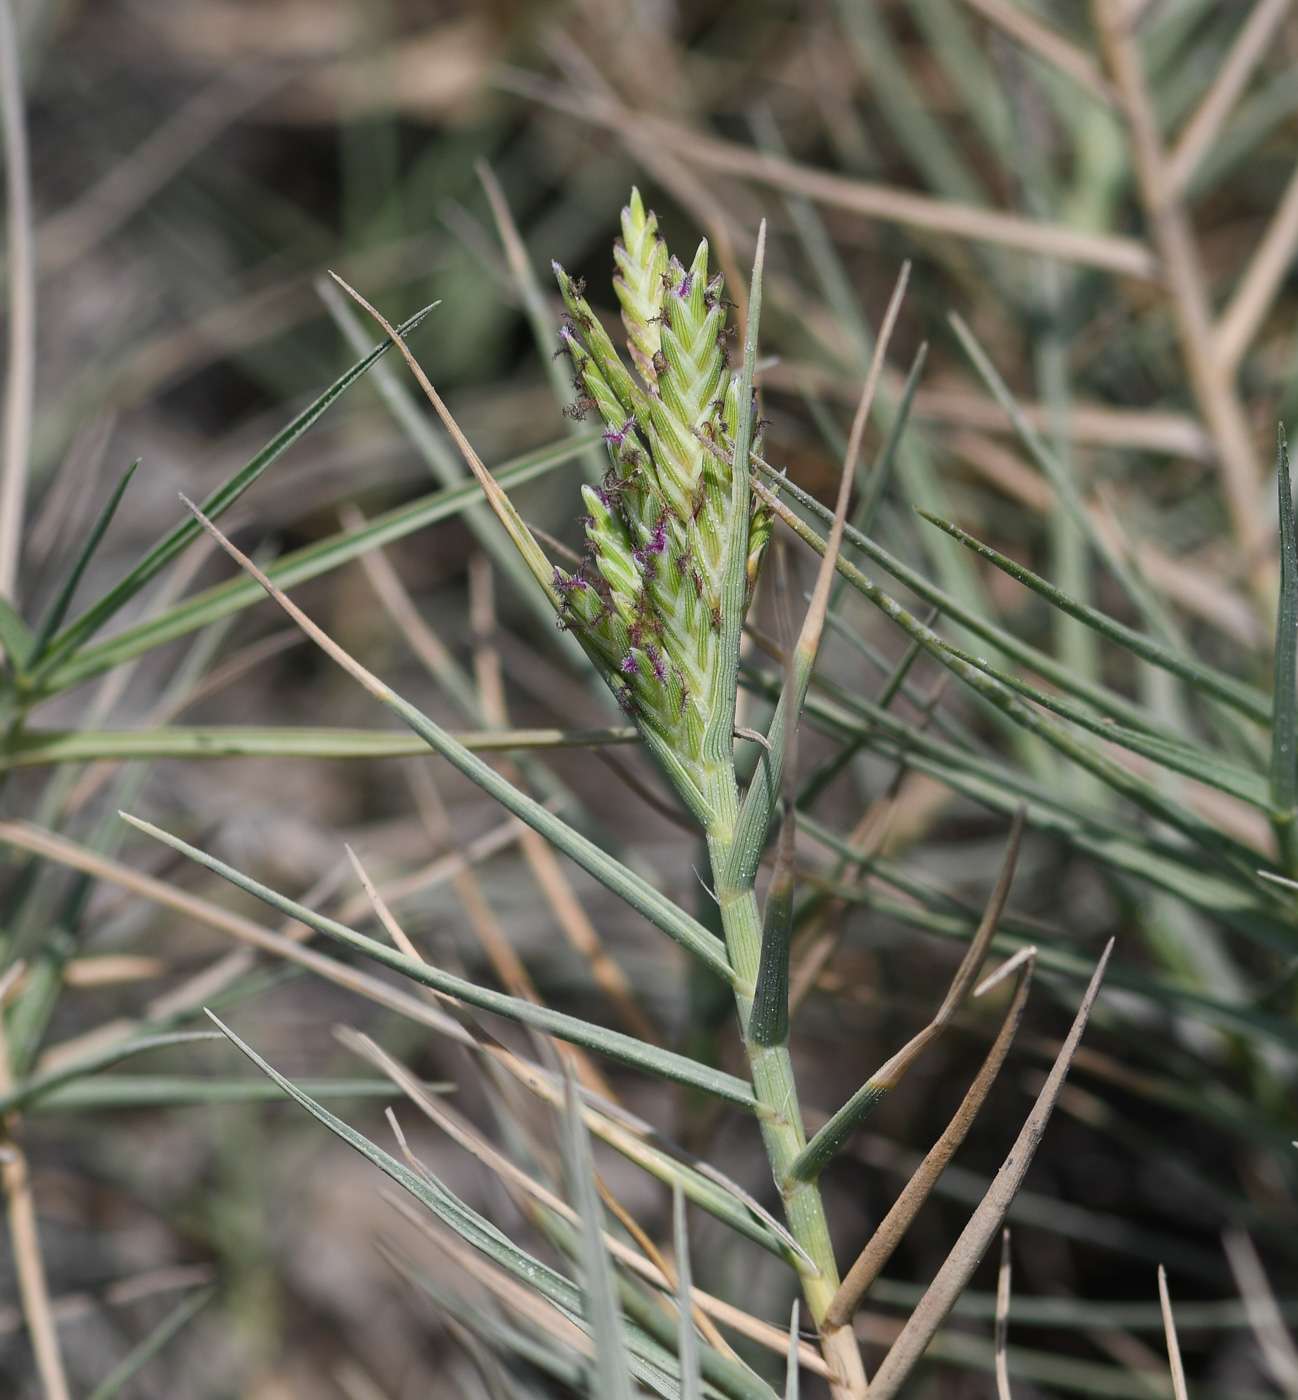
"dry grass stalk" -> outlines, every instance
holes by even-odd
[[[0,111],[6,171],[6,222],[8,241],[8,354],[4,396],[3,451],[0,460],[0,599],[16,604],[20,570],[35,387],[36,314],[31,192],[25,106],[20,50],[11,0],[0,0]]]
[[[353,968],[219,906],[82,847],[58,835],[26,823],[0,823],[0,840],[107,882],[231,936],[244,943],[301,966],[330,981],[465,1043],[469,1038],[455,1021],[387,982]],[[112,1026],[112,1041],[125,1040],[135,1028],[134,1022],[117,1022]]]
[[[1130,14],[1122,0],[1093,0],[1093,10],[1106,60],[1121,97],[1128,124],[1144,212],[1165,268],[1183,357],[1201,411],[1217,445],[1222,486],[1241,555],[1255,580],[1271,535],[1260,499],[1261,475],[1249,428],[1232,377],[1215,351],[1213,318],[1195,236],[1186,208],[1169,177],[1167,161]]]
[[[66,1377],[55,1319],[51,1308],[30,1173],[25,1153],[17,1140],[18,1114],[6,1114],[0,1134],[0,1184],[5,1194],[12,1255],[24,1315],[45,1400],[70,1400],[71,1394]],[[13,1085],[8,1042],[0,1015],[0,1093],[7,1092]],[[4,1004],[4,995],[24,969],[16,962],[5,975],[0,1007]]]
[[[1217,320],[1212,347],[1223,373],[1234,375],[1261,327],[1289,270],[1298,247],[1298,172],[1296,168],[1285,189],[1275,213],[1226,307]]]
[[[1155,255],[1139,241],[1121,236],[1089,234],[1059,226],[1027,220],[1015,215],[937,199],[820,170],[727,141],[701,135],[643,112],[629,113],[590,94],[577,92],[511,69],[499,77],[501,85],[584,119],[610,128],[627,140],[632,122],[687,163],[799,195],[825,205],[869,218],[959,238],[1019,249],[1146,280],[1160,281],[1163,273]]]
[[[1012,1000],[994,1043],[951,1121],[915,1171],[845,1277],[828,1315],[836,1326],[848,1325],[968,1132],[998,1076],[1019,1027],[1030,989],[1032,968],[1030,964],[1021,974]]]
[[[241,70],[221,76],[202,89],[75,201],[42,220],[36,231],[36,266],[42,278],[50,277],[81,261],[99,243],[125,222],[218,137],[284,83],[287,76],[282,69],[268,68],[258,71]]]
[[[1182,1358],[1167,1284],[1165,1268],[1160,1264],[1158,1272],[1158,1281],[1160,1304],[1162,1310],[1170,1371],[1175,1400],[1189,1400]]]
[[[1268,1281],[1256,1249],[1248,1235],[1241,1230],[1227,1230],[1223,1236],[1223,1245],[1252,1329],[1266,1368],[1274,1382],[1290,1400],[1298,1396],[1298,1348],[1285,1325],[1282,1312]]]
[[[1069,39],[1010,0],[965,0],[966,5],[1031,51],[1071,78],[1106,105],[1116,105],[1116,96],[1112,87],[1092,58]]]
[[[1191,117],[1184,125],[1168,159],[1166,172],[1169,188],[1180,196],[1186,192],[1198,167],[1216,139],[1227,117],[1246,87],[1254,69],[1262,58],[1292,6],[1292,0],[1258,0]]]
[[[1002,1229],[1002,1245],[998,1281],[994,1336],[995,1354],[995,1371],[998,1400],[1012,1400],[1009,1378],[1007,1347],[1008,1322],[1011,1293],[1011,1273],[1010,1232],[1008,1226]]]
[[[870,1384],[871,1400],[891,1400],[931,1341],[973,1273],[1013,1201],[1050,1116],[1095,1001],[1114,944],[1110,941],[1097,967],[1062,1050],[1011,1151],[919,1305],[913,1311]]]

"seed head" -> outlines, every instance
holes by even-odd
[[[584,487],[591,571],[587,575],[556,572],[556,586],[564,600],[563,622],[580,637],[623,704],[682,765],[697,762],[708,720],[733,698],[724,695],[723,648],[737,646],[737,637],[720,637],[724,576],[734,531],[743,531],[751,590],[770,531],[770,515],[756,509],[748,491],[738,517],[731,500],[733,443],[738,417],[738,376],[728,369],[724,346],[727,303],[720,274],[710,275],[707,243],[702,241],[688,267],[669,254],[654,218],[633,189],[615,249],[614,288],[620,302],[631,371],[575,283],[557,264],[556,273],[569,318],[560,335],[573,360],[580,393],[600,415],[612,467],[605,488]]]

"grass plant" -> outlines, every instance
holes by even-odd
[[[434,1307],[469,1362],[437,1383],[460,1395],[890,1396],[966,1383],[1109,1395],[1294,1393],[1291,1308],[1267,1280],[1293,1275],[1298,549],[1283,421],[1294,409],[1291,263],[1298,239],[1293,20],[1282,1],[1021,6],[1001,0],[683,7],[676,21],[610,0],[543,22],[524,6],[511,39],[476,12],[424,34],[405,12],[293,73],[213,74],[212,85],[53,216],[31,161],[19,62],[43,41],[0,0],[8,345],[0,487],[0,765],[8,862],[0,912],[0,1174],[25,1348],[4,1374],[36,1396],[126,1395],[217,1330],[215,1296],[256,1314],[262,1254],[215,1191],[183,1228],[226,1265],[89,1358],[70,1349],[62,1301],[81,1284],[40,1215],[50,1124],[67,1123],[85,1155],[196,1110],[238,1125],[212,1151],[233,1161],[268,1095],[302,1108],[301,1143],[328,1129],[402,1190],[385,1266]],[[256,802],[180,765],[198,759],[276,765],[351,759],[401,820],[313,857],[311,878],[229,835]],[[108,284],[121,238],[185,288],[183,324],[146,298],[58,373],[37,356],[35,309],[67,295],[54,274],[85,266]],[[185,485],[200,504],[163,507],[149,461],[184,387],[228,377],[274,426]],[[323,110],[340,140],[338,229],[217,137],[256,109],[271,129]],[[1163,1216],[1134,1187],[1069,1203],[1064,1135],[1132,1180],[1176,1180]],[[352,1026],[329,1051],[286,1046],[287,997],[330,992]],[[421,43],[475,76],[459,107],[410,96]],[[343,671],[346,687],[294,650],[302,714],[260,685],[302,632]],[[350,1352],[312,1375],[354,1397],[385,1393]],[[1097,1253],[1140,1278],[1087,1305]],[[1257,1378],[1230,1369],[1215,1326],[1252,1338]],[[499,1199],[452,1188],[459,1153],[478,1163]],[[1164,1333],[1171,1373],[1157,1372],[1133,1329]],[[549,943],[519,950],[524,908],[547,921]],[[426,911],[444,893],[462,941],[439,936]],[[997,1290],[970,1288],[999,1234]],[[448,544],[459,560],[433,589],[426,559]],[[195,926],[238,946],[185,954]],[[196,1361],[154,1393],[195,1394]],[[272,1340],[246,1373],[277,1385]],[[218,228],[234,277],[193,230]],[[343,69],[369,97],[335,106]],[[1002,1073],[1014,1046],[1044,1071]]]

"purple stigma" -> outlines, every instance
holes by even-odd
[[[661,554],[666,548],[665,522],[660,519],[649,541],[643,546],[633,550],[633,557],[637,563],[645,564],[650,556]]]
[[[628,653],[621,663],[620,669],[624,674],[633,675],[638,673],[638,666],[634,654]]]
[[[666,681],[667,675],[666,666],[660,653],[656,647],[651,644],[646,650],[646,653],[651,665],[655,679],[662,683]]]
[[[676,296],[683,300],[689,296],[691,291],[694,274],[691,272],[684,274],[679,284],[674,289]]]

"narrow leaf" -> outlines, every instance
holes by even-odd
[[[799,1346],[800,1342],[799,1329],[800,1301],[795,1299],[792,1306],[788,1338],[788,1357],[786,1365],[786,1380],[784,1400],[799,1400],[800,1388]]]
[[[90,1394],[87,1400],[113,1400],[134,1377],[181,1331],[215,1298],[216,1288],[208,1287],[181,1302],[140,1342],[128,1354]]]
[[[237,549],[200,513],[198,517],[217,541],[235,559],[330,657],[440,754],[508,810],[532,827],[571,859],[728,981],[733,976],[722,941],[643,879],[517,787],[366,670],[294,605],[258,567]]]
[[[1101,713],[1109,714],[1135,727],[1159,732],[1162,727],[1158,719],[1142,707],[1081,676],[1055,658],[998,627],[942,589],[862,533],[847,526],[845,540],[952,621],[1066,691],[1094,705]],[[789,496],[804,512],[828,524],[833,514],[816,499],[761,459],[753,458],[754,465],[771,480],[779,492]],[[849,578],[841,563],[839,572]]]
[[[692,1280],[685,1196],[678,1184],[673,1191],[673,1229],[677,1283],[678,1337],[678,1355],[680,1370],[681,1400],[702,1400],[702,1380],[700,1370],[699,1351],[693,1314]]]
[[[137,459],[126,471],[101,511],[71,570],[49,608],[34,641],[28,665],[34,665],[40,661],[50,641],[62,623],[83,575],[109,526],[128,486],[141,461]]]
[[[276,1070],[209,1010],[206,1014],[220,1030],[263,1073],[328,1129],[385,1173],[465,1241],[570,1314],[581,1315],[580,1291],[567,1279],[515,1245],[503,1233],[442,1185],[429,1171],[419,1172],[400,1162],[322,1106]]]
[[[1269,784],[1260,774],[1224,760],[1204,747],[1196,747],[1173,737],[1156,736],[1099,718],[1089,709],[1032,685],[949,643],[943,643],[950,654],[977,668],[1000,683],[1110,743],[1126,748],[1167,768],[1224,791],[1269,813],[1274,812]]]
[[[1040,736],[1054,748],[1159,819],[1188,836],[1245,884],[1249,883],[1258,853],[1165,795],[1155,784],[1143,780],[1023,701],[999,681],[954,654],[940,638],[852,564],[840,557],[838,567],[845,578],[914,640],[978,694],[1025,729]],[[755,484],[755,490],[800,537],[819,553],[824,553],[826,542],[763,486]]]
[[[1279,425],[1277,437],[1277,479],[1279,504],[1280,581],[1276,631],[1271,726],[1270,797],[1277,814],[1274,821],[1284,865],[1292,874],[1297,853],[1294,847],[1295,807],[1298,803],[1298,547],[1286,437],[1283,425]]]
[[[862,534],[870,535],[892,478],[902,438],[907,427],[914,396],[927,358],[928,342],[922,342],[912,363],[886,439],[866,484],[852,522],[853,527]]]
[[[1141,578],[1132,571],[1108,539],[1098,531],[1082,503],[1071,475],[1047,447],[1020,407],[988,356],[959,315],[952,311],[947,318],[981,377],[1009,418],[1015,430],[1052,487],[1065,513],[1082,539],[1086,541],[1107,566],[1147,622],[1169,640],[1176,639],[1175,629],[1162,605],[1151,594]]]
[[[232,756],[341,758],[373,758],[427,755],[428,744],[423,739],[401,730],[290,727],[212,726],[168,726],[154,729],[122,730],[23,731],[9,751],[0,755],[0,773],[12,769],[105,759],[214,758]],[[639,742],[639,731],[628,727],[584,730],[528,729],[453,731],[450,737],[472,752],[495,752],[598,746]]]
[[[582,1107],[588,1129],[614,1149],[674,1190],[679,1185],[687,1199],[778,1257],[789,1260],[791,1236],[766,1213],[749,1211],[746,1198],[716,1173],[708,1177],[684,1164],[678,1149],[661,1151],[657,1144],[664,1142],[644,1124],[639,1134],[629,1130],[624,1111],[617,1123],[589,1102]],[[491,1168],[562,1215],[569,1207],[532,1181],[458,1121],[452,1111],[432,1099],[426,1087],[366,1037],[347,1030],[340,1038],[390,1077],[424,1113]],[[500,1049],[476,1027],[473,1045],[518,1079],[522,1086],[552,1106],[561,1106],[567,1089],[537,1064],[508,1056],[502,1059],[492,1055]]]
[[[595,1379],[600,1400],[632,1400],[632,1387],[621,1313],[614,1286],[612,1265],[602,1236],[603,1211],[595,1185],[590,1146],[576,1092],[575,1081],[569,1075],[564,1117],[564,1144],[570,1197],[579,1217],[585,1315],[595,1342]]]
[[[9,602],[0,597],[0,647],[15,673],[22,675],[31,655],[33,640],[27,625]]]
[[[375,365],[371,374],[376,388],[389,412],[441,486],[451,488],[469,478],[456,453],[431,422],[390,361],[384,360]],[[509,580],[521,600],[544,626],[550,625],[553,614],[549,600],[537,590],[532,574],[493,512],[484,501],[465,510],[463,521],[503,576]],[[366,354],[374,347],[351,302],[330,278],[317,278],[316,290],[354,353]],[[570,436],[584,435],[587,455],[597,450],[594,436],[574,422],[569,427]],[[584,660],[584,655],[574,642],[570,651]]]
[[[889,302],[857,408],[843,462],[832,526],[813,592],[794,651],[791,672],[767,733],[768,748],[763,751],[741,808],[730,853],[721,880],[728,889],[744,889],[751,886],[782,785],[784,761],[792,733],[796,728],[822,638],[861,445],[887,352],[905,294],[911,266],[907,261],[902,267]]]
[[[522,1359],[575,1392],[579,1392],[585,1383],[588,1369],[586,1364],[548,1338],[542,1342],[477,1306],[473,1306],[452,1290],[443,1287],[424,1270],[380,1242],[379,1251],[402,1275],[451,1317],[506,1357]]]
[[[27,1113],[78,1112],[141,1107],[170,1107],[272,1102],[284,1097],[276,1085],[262,1079],[185,1078],[181,1076],[112,1074],[66,1084],[44,1093],[29,1103]],[[393,1098],[396,1091],[388,1080],[330,1079],[301,1081],[299,1086],[317,1100]],[[447,1092],[451,1085],[424,1086],[429,1092]]]
[[[123,812],[122,818],[149,835],[199,863],[283,913],[419,983],[442,994],[524,1025],[533,1026],[566,1041],[751,1109],[754,1103],[751,1087],[744,1081],[678,1054],[651,1046],[627,1035],[477,985],[405,956],[388,944],[370,938],[285,897],[177,837]]]
[[[1077,619],[1107,639],[1255,720],[1265,723],[1271,719],[1271,710],[1261,692],[1223,673],[1176,652],[1089,606],[1073,599],[1030,570],[977,539],[953,523],[920,509],[917,513],[1005,573],[1041,596],[1062,612]]]
[[[186,520],[173,529],[118,583],[49,645],[43,669],[48,669],[86,641],[199,535],[199,528],[194,520]],[[209,517],[218,518],[358,380],[390,347],[386,340],[354,365],[288,425],[250,461],[206,498],[202,508]],[[416,313],[400,327],[403,334],[410,332],[434,309],[431,305]]]
[[[789,967],[793,931],[794,843],[796,832],[796,810],[792,801],[786,801],[777,849],[776,864],[766,895],[763,917],[761,952],[747,1037],[756,1045],[767,1047],[786,1044],[789,1036]]]
[[[243,610],[261,597],[261,591],[252,579],[239,577],[205,590],[120,633],[101,644],[83,649],[62,663],[48,655],[40,673],[42,694],[56,693],[210,623]],[[425,527],[453,517],[482,501],[478,483],[467,481],[457,487],[440,490],[369,520],[361,531],[343,531],[280,558],[268,567],[268,574],[286,588],[325,574],[371,550],[389,545]],[[520,485],[565,464],[578,454],[584,440],[571,439],[530,452],[501,468],[498,478],[506,488]]]
[[[400,352],[461,452],[491,505],[531,572],[558,614],[563,603],[553,583],[553,569],[520,515],[464,435],[403,338],[407,326],[396,328],[358,292],[336,274],[330,273],[338,285],[378,323]]]
[[[149,1035],[107,1046],[61,1068],[20,1081],[0,1095],[0,1114],[21,1110],[60,1089],[123,1060],[148,1051],[215,1039],[210,1032],[172,1032]]]

